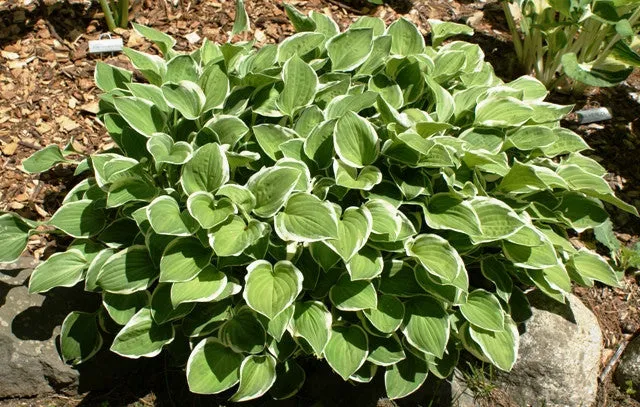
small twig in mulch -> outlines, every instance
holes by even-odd
[[[55,28],[51,22],[47,19],[45,21],[49,29],[51,35],[63,45],[70,49],[71,49],[66,43],[66,42],[57,32]]]
[[[602,383],[606,379],[613,366],[617,363],[629,341],[623,340],[619,345],[615,353],[609,360],[599,376],[599,379]]]
[[[36,145],[25,141],[20,140],[18,143],[19,145],[35,150],[40,150],[43,148],[41,147]]]
[[[355,14],[362,15],[368,14],[362,11],[345,4],[339,1],[335,0],[325,0],[335,5],[351,12]]]

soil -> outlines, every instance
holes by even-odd
[[[21,161],[34,152],[53,143],[63,146],[71,141],[76,150],[89,153],[110,147],[109,137],[95,116],[99,91],[92,80],[95,64],[98,60],[125,67],[129,66],[124,55],[88,54],[88,41],[97,39],[107,31],[97,2],[74,0],[63,2],[48,0],[0,0],[0,211],[14,211],[30,219],[42,220],[48,218],[58,207],[65,194],[76,182],[72,167],[61,165],[42,175],[29,175],[21,170]],[[468,23],[477,31],[469,40],[478,43],[503,80],[511,80],[519,75],[507,28],[498,3],[466,0],[393,0],[379,7],[364,0],[309,0],[290,2],[303,11],[315,10],[331,15],[343,28],[360,15],[375,15],[389,22],[401,16],[410,19],[427,35],[429,18]],[[615,88],[591,89],[580,95],[553,94],[549,97],[554,103],[575,104],[575,110],[603,106],[612,109],[613,120],[580,126],[571,114],[563,124],[582,135],[593,149],[589,154],[600,162],[609,172],[607,179],[622,199],[640,208],[640,118],[639,114],[640,74],[636,71],[625,83]],[[138,0],[133,2],[132,15],[138,23],[149,25],[171,35],[178,40],[177,50],[186,51],[198,47],[186,40],[186,35],[195,32],[201,37],[220,42],[226,41],[234,19],[234,0],[214,0],[194,2],[186,0]],[[76,398],[54,397],[29,400],[0,400],[0,406],[187,405],[212,405],[213,400],[192,396],[185,391],[182,372],[165,369],[137,388],[126,383],[108,393],[92,394]],[[575,292],[597,316],[604,333],[606,350],[603,355],[603,368],[609,364],[616,350],[640,331],[640,290],[637,280],[629,274],[622,288],[576,288]],[[279,42],[293,32],[280,1],[246,0],[246,6],[257,45]],[[609,207],[612,214],[616,236],[626,245],[632,245],[640,239],[640,219]],[[602,377],[597,406],[640,406],[612,384],[611,373]],[[330,405],[339,405],[344,399],[327,397],[316,383],[291,405],[312,405],[318,398]],[[28,249],[38,259],[56,250],[57,242],[45,236],[32,236]],[[150,44],[132,31],[123,30],[119,32],[126,46],[143,51],[152,51]],[[378,399],[375,388],[370,386],[360,392],[370,396],[366,405],[390,406],[395,403]],[[579,237],[583,243],[602,250],[589,234]],[[499,394],[492,405],[510,405]],[[350,391],[338,382],[331,389]]]

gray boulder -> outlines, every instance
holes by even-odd
[[[635,391],[634,397],[638,400],[640,400],[640,336],[638,336],[629,343],[625,349],[621,357],[617,368],[614,375],[614,379],[617,385],[621,387],[623,391],[631,385]]]
[[[29,397],[60,392],[69,394],[74,392],[77,385],[77,371],[65,365],[58,356],[55,339],[59,331],[60,318],[64,318],[49,307],[43,308],[44,302],[51,303],[44,295],[30,295],[27,290],[26,281],[32,270],[33,262],[26,258],[22,258],[12,265],[2,265],[0,272],[0,398],[15,397]]]
[[[24,398],[56,394],[74,395],[94,390],[104,390],[128,382],[131,377],[148,377],[149,373],[156,371],[159,367],[147,360],[141,361],[123,358],[109,351],[106,346],[90,360],[74,369],[60,361],[57,344],[61,324],[68,313],[74,310],[92,312],[99,308],[100,296],[84,292],[82,284],[69,288],[56,288],[42,295],[28,293],[28,279],[37,263],[32,258],[24,257],[11,264],[0,264],[0,400],[6,398]]]
[[[602,343],[602,333],[597,320],[593,313],[574,295],[569,296],[566,304],[560,304],[537,292],[532,292],[529,297],[533,313],[520,336],[519,356],[516,364],[511,372],[498,375],[495,384],[519,405],[555,407],[591,407],[596,400]]]

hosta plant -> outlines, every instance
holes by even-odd
[[[571,245],[567,230],[584,231],[607,221],[603,201],[633,213],[637,210],[616,198],[603,177],[605,169],[581,153],[589,148],[580,137],[557,123],[572,108],[545,102],[546,88],[530,76],[502,83],[475,44],[443,41],[467,28],[433,20],[433,46],[426,46],[418,28],[403,18],[387,26],[379,18],[361,17],[343,32],[330,17],[313,12],[308,16],[289,7],[288,13],[297,32],[279,44],[255,49],[252,42],[216,44],[208,41],[190,55],[170,52],[175,42],[163,33],[141,30],[166,57],[124,50],[146,81],[136,82],[131,71],[98,62],[94,79],[102,93],[99,116],[116,146],[79,160],[76,172],[86,176],[68,195],[50,220],[37,224],[7,213],[1,216],[0,260],[9,261],[21,254],[30,233],[57,231],[74,238],[67,250],[53,255],[33,271],[28,289],[35,293],[78,284],[102,297],[102,307],[93,313],[72,312],[63,323],[60,349],[64,360],[74,365],[90,358],[103,344],[119,355],[132,358],[153,357],[164,350],[189,350],[184,362],[190,391],[209,395],[228,390],[234,402],[256,398],[268,393],[276,399],[289,398],[301,388],[306,376],[298,362],[305,357],[323,359],[344,381],[367,382],[381,373],[389,398],[401,398],[418,389],[428,376],[448,377],[463,350],[506,371],[512,368],[518,354],[518,323],[527,318],[529,309],[523,291],[535,286],[554,300],[563,302],[573,283],[617,285],[620,277],[600,255]],[[37,172],[70,160],[68,153],[50,145],[24,162],[25,171]]]
[[[635,67],[640,67],[640,56],[637,52],[640,27],[640,6],[637,1],[627,0],[512,0],[502,2],[504,13],[511,32],[517,57],[525,71],[532,73],[549,88],[567,78],[581,87],[585,85],[604,87],[614,86],[625,80]]]

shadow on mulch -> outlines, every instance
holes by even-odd
[[[600,163],[610,174],[606,178],[619,198],[628,203],[640,208],[640,191],[637,187],[640,183],[640,118],[637,114],[640,110],[640,103],[631,95],[640,91],[640,73],[636,72],[626,83],[613,88],[593,89],[580,96],[552,93],[549,99],[553,102],[563,104],[575,104],[574,111],[601,107],[605,107],[611,110],[613,118],[608,121],[584,125],[578,125],[574,122],[567,120],[562,121],[562,125],[571,129],[583,136],[585,140],[593,149],[584,153]],[[607,208],[612,216],[616,231],[634,236],[640,235],[640,219],[607,204]]]
[[[48,6],[43,3],[35,7],[26,8],[22,7],[13,8],[9,10],[0,11],[0,27],[6,27],[7,33],[0,32],[0,48],[15,42],[17,38],[20,38],[31,33],[36,22],[40,19],[44,19],[51,33],[56,39],[74,42],[80,34],[85,33],[90,21],[94,19],[93,15],[98,11],[97,2],[89,8],[83,4],[73,4],[66,2],[61,2]]]

